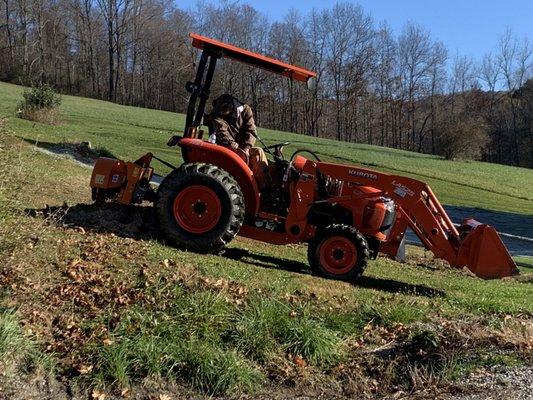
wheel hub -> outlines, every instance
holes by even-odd
[[[207,205],[204,203],[200,201],[198,201],[193,205],[194,213],[201,216],[202,214],[206,213],[207,209]]]
[[[177,223],[185,230],[191,233],[200,234],[208,232],[216,226],[221,217],[222,209],[220,200],[214,191],[208,187],[201,185],[193,185],[183,190],[176,196],[173,206],[173,212]]]
[[[325,240],[320,247],[320,261],[323,266],[329,273],[337,275],[345,274],[355,267],[358,259],[357,250],[353,242],[346,237],[338,236],[334,236]]]
[[[339,261],[343,259],[344,255],[344,251],[340,249],[335,249],[333,252],[333,256],[336,261]]]

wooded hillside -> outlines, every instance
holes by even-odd
[[[184,83],[192,78],[197,54],[191,49],[188,33],[193,31],[316,70],[319,74],[318,88],[310,92],[300,85],[233,63],[222,63],[216,78],[216,93],[229,92],[253,106],[259,124],[264,127],[442,155],[447,158],[460,157],[531,167],[533,162],[533,48],[527,39],[517,39],[510,30],[502,34],[495,53],[478,60],[462,55],[451,56],[445,45],[420,26],[408,23],[398,36],[384,23],[377,24],[361,7],[346,3],[339,3],[326,10],[300,15],[292,11],[281,21],[270,21],[250,5],[228,2],[184,10],[169,2],[158,0],[3,0],[0,4],[0,79],[16,83],[49,82],[65,93],[108,99],[120,103],[183,112],[187,101]]]

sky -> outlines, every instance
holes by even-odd
[[[476,59],[480,59],[485,54],[490,51],[495,51],[500,36],[509,26],[518,38],[527,37],[533,42],[533,0],[371,0],[354,0],[353,3],[361,5],[365,11],[371,15],[375,22],[386,21],[395,32],[399,33],[406,22],[414,22],[429,30],[433,38],[442,41],[447,47],[452,58],[455,54],[469,55]],[[334,2],[323,0],[243,0],[268,16],[270,20],[281,20],[290,9],[298,10],[303,16],[311,9],[330,8]],[[188,8],[196,5],[196,0],[178,0],[177,4],[182,8]]]

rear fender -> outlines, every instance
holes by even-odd
[[[182,155],[185,163],[205,163],[214,165],[223,169],[233,176],[239,185],[244,197],[246,214],[256,216],[259,210],[260,198],[260,193],[252,172],[248,165],[233,151],[225,147],[200,140],[191,138],[184,138],[179,141],[178,145],[182,148]]]

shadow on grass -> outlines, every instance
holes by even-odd
[[[102,157],[117,158],[112,152],[102,147],[91,148],[88,144],[88,142],[83,142],[79,143],[75,142],[61,142],[57,143],[41,141],[38,141],[22,137],[18,137],[22,140],[32,145],[48,151],[57,155],[69,156],[78,161],[85,164],[93,164],[98,157]]]
[[[222,254],[223,257],[242,262],[248,264],[268,268],[282,269],[291,272],[295,272],[305,274],[310,274],[309,268],[308,264],[299,261],[293,260],[270,256],[268,255],[255,253],[245,249],[235,248],[227,248]]]
[[[262,254],[255,253],[245,249],[235,248],[229,248],[224,251],[223,256],[238,261],[249,264],[266,268],[274,268],[304,274],[310,274],[309,265],[299,261],[286,259]],[[444,291],[432,288],[427,286],[407,283],[393,280],[366,276],[362,275],[353,286],[384,291],[394,293],[401,293],[420,296],[431,297],[445,297],[446,293]]]
[[[392,293],[400,293],[419,296],[432,297],[445,297],[446,295],[445,291],[436,289],[423,285],[413,284],[387,279],[372,277],[364,275],[356,281],[356,286],[384,291]]]
[[[137,239],[157,239],[159,235],[157,227],[156,219],[151,206],[134,205],[122,205],[115,203],[105,203],[101,204],[79,204],[72,206],[65,205],[61,206],[48,207],[41,209],[26,209],[25,212],[31,216],[44,218],[55,224],[65,227],[75,228],[80,227],[87,231],[106,234],[114,234],[119,237]]]
[[[141,240],[155,239],[165,243],[157,228],[157,222],[153,207],[141,205],[130,205],[126,206],[114,203],[105,203],[101,204],[78,204],[70,207],[66,205],[36,209],[25,209],[26,214],[35,217],[44,218],[57,225],[72,228],[82,228],[86,231],[107,234],[114,234],[120,237]],[[232,247],[224,250],[221,257],[260,267],[285,270],[291,272],[309,275],[310,271],[307,263],[254,252],[246,249]],[[361,287],[394,293],[403,293],[413,295],[430,297],[445,296],[445,292],[422,285],[411,284],[394,280],[363,276],[353,285]]]

